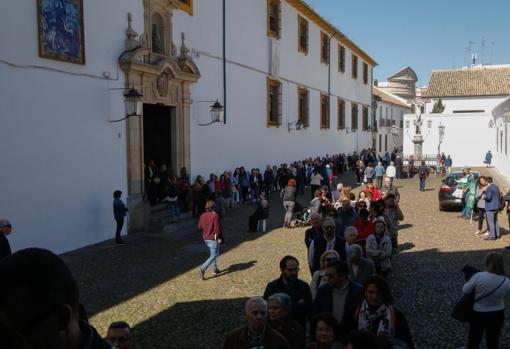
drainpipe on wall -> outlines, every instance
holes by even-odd
[[[330,101],[331,89],[331,41],[337,33],[335,30],[334,33],[329,37],[328,42],[328,93],[328,126],[331,127],[331,121],[330,117],[331,113],[330,114],[331,105]]]
[[[223,66],[223,102],[224,104],[223,119],[224,124],[226,124],[227,116],[227,88],[226,65],[226,0],[223,0],[222,5],[222,16],[223,14],[222,21],[222,26],[223,34],[222,32],[223,50],[222,60]]]

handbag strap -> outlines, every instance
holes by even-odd
[[[506,277],[504,277],[503,280],[497,287],[487,294],[482,296],[479,298],[474,300],[475,303],[478,302],[483,299],[489,296],[499,289],[505,282],[506,281]]]

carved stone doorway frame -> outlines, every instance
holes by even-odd
[[[179,56],[176,55],[176,50],[172,38],[172,13],[177,7],[174,0],[144,0],[144,33],[138,41],[138,35],[131,26],[132,18],[128,13],[128,28],[126,32],[126,49],[119,59],[119,64],[126,77],[126,88],[133,88],[143,93],[143,103],[170,106],[175,108],[175,120],[172,120],[172,136],[173,140],[172,155],[172,168],[177,175],[182,167],[190,168],[190,126],[191,84],[197,82],[200,77],[200,72],[190,56],[189,51],[185,44],[185,37],[183,32]],[[130,210],[129,232],[147,228],[150,211],[143,201],[144,187],[144,168],[145,164],[143,144],[143,120],[139,117],[132,117],[127,119],[126,126],[128,189],[127,199]],[[153,27],[159,32],[153,37],[151,22],[153,18],[158,18],[158,25]],[[153,44],[158,47],[159,54],[152,51]],[[157,45],[156,40],[165,40]]]

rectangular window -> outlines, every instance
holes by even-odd
[[[309,92],[306,88],[298,87],[298,122],[302,124],[305,128],[309,126]]]
[[[338,99],[338,121],[337,126],[338,130],[345,129],[345,101],[342,99]]]
[[[389,150],[388,149],[388,136],[389,135],[385,134],[385,151]]]
[[[329,62],[329,38],[327,34],[323,32],[321,32],[321,63],[326,64],[330,63]]]
[[[352,102],[351,103],[351,129],[353,130],[357,130],[358,128],[358,107],[356,103]]]
[[[505,124],[505,155],[508,155],[508,151],[507,153],[508,147],[508,127],[507,129],[508,124],[506,122]]]
[[[330,128],[329,117],[329,100],[328,95],[324,94],[320,94],[320,128],[323,129],[328,129]]]
[[[330,125],[329,124],[329,99],[328,95],[324,94],[321,94],[320,98],[321,104],[320,102],[321,107],[320,112],[320,128],[323,129],[329,129]]]
[[[382,134],[379,134],[379,152],[382,152]]]
[[[339,72],[344,73],[345,71],[345,47],[341,45],[339,45],[338,48],[338,68]]]
[[[352,77],[353,79],[357,79],[358,75],[358,57],[356,55],[352,54]]]
[[[267,35],[276,39],[280,39],[281,29],[281,4],[280,0],[267,0]]]
[[[267,78],[267,127],[277,127],[281,125],[281,120],[282,98],[282,87],[279,81]]]
[[[308,21],[304,18],[298,15],[298,52],[301,52],[305,54],[305,55],[308,54],[309,40],[309,26]]]
[[[362,112],[362,129],[366,131],[367,129],[368,131],[368,107],[364,106],[363,105]]]
[[[178,8],[192,16],[193,14],[193,0],[179,0],[176,2]]]
[[[363,81],[365,85],[368,84],[368,65],[367,63],[363,63]]]

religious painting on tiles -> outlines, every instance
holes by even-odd
[[[83,0],[37,0],[38,14],[39,56],[46,58],[78,64],[85,64],[84,34],[83,21]]]

